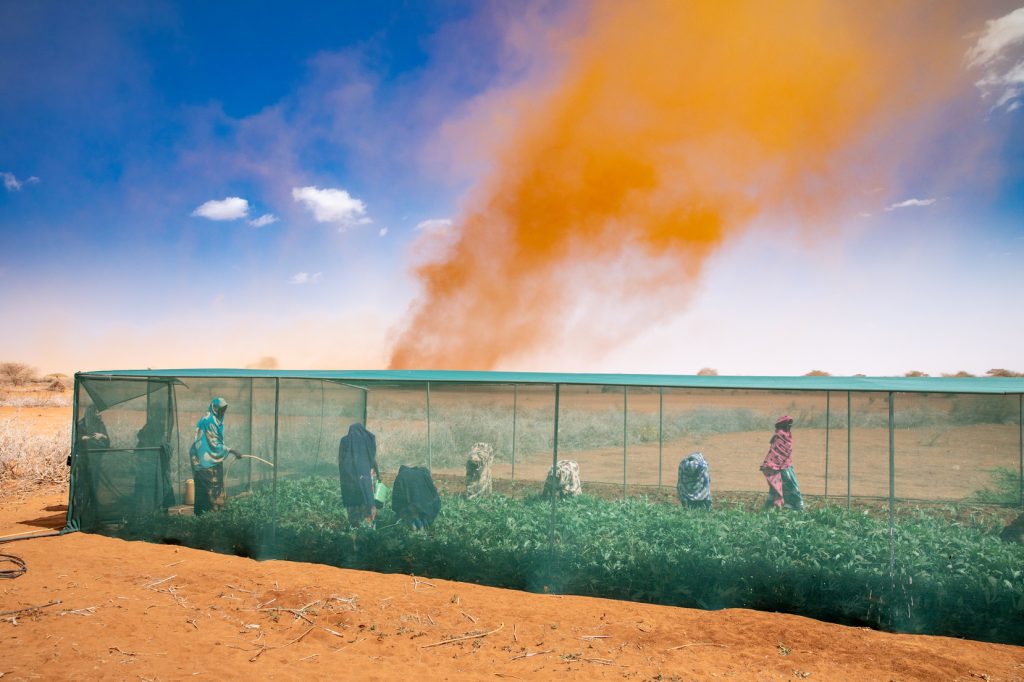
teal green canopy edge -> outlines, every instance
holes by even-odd
[[[523,384],[602,385],[679,388],[749,390],[828,391],[934,393],[1024,394],[1024,378],[960,377],[846,377],[820,376],[711,376],[632,374],[593,374],[427,370],[276,370],[199,368],[201,369],[119,370],[80,372],[77,376],[90,379],[133,377],[215,378],[234,379],[242,378],[328,380],[368,385],[387,383]]]

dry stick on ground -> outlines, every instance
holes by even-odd
[[[671,651],[697,646],[714,646],[724,648],[728,648],[728,646],[723,644],[709,643],[690,643],[692,644],[687,644],[669,648],[665,651]]]
[[[144,589],[150,589],[160,584],[168,581],[178,576],[175,574],[162,579],[157,580],[150,583],[144,586]]]
[[[421,646],[420,648],[427,648],[449,644],[470,639],[483,637],[500,631],[503,627],[505,623],[501,623],[498,627],[491,631],[465,636]]]
[[[463,611],[462,610],[462,615],[469,619],[472,623],[476,624],[477,623],[477,619],[471,615]]]
[[[435,588],[436,586],[429,582],[418,578],[414,576],[413,578],[414,592],[418,587],[420,585],[424,585],[431,588]]]
[[[579,637],[579,639],[586,640],[609,638],[612,636],[610,635],[588,635]]]
[[[186,559],[183,559],[166,565],[163,567],[171,567],[182,563],[186,561]]]
[[[298,637],[282,645],[276,646],[267,646],[263,645],[259,651],[254,656],[249,659],[250,662],[253,662],[267,650],[284,648],[300,641],[316,628],[309,628],[308,630]]]
[[[554,651],[552,648],[548,650],[541,651],[535,652],[530,652],[516,656],[509,660],[516,660],[535,656],[550,653]]]
[[[517,625],[518,624],[514,624],[513,627],[513,638],[514,642],[518,643],[518,639],[516,631]]]
[[[20,609],[0,612],[0,617],[7,617],[22,613],[36,610],[56,605],[61,604],[61,600],[58,599],[45,604],[27,607]]]
[[[581,658],[582,661],[612,666],[619,667],[627,667],[616,663],[610,659],[594,658]]]

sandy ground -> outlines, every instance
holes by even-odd
[[[589,598],[531,594],[404,575],[385,575],[282,561],[261,562],[178,547],[125,541],[78,533],[0,545],[0,551],[24,558],[29,571],[14,580],[0,580],[0,613],[49,604],[32,612],[0,615],[0,676],[5,680],[349,679],[380,680],[620,679],[635,680],[1024,680],[1024,648],[937,637],[897,635],[818,622],[797,616],[739,610],[710,612]],[[7,497],[0,508],[0,535],[58,528],[64,524],[65,500],[60,492]]]

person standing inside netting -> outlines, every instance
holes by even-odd
[[[342,499],[347,512],[350,525],[355,526],[365,521],[372,527],[377,513],[374,492],[375,484],[379,477],[379,470],[376,458],[376,440],[374,434],[369,431],[359,422],[350,425],[347,435],[340,438],[338,459]]]
[[[190,449],[190,458],[195,489],[194,512],[197,516],[219,508],[223,505],[225,492],[224,461],[230,453],[241,458],[241,453],[227,447],[224,442],[224,418],[228,405],[223,397],[216,397],[211,400],[208,413],[197,422],[194,441]]]
[[[769,489],[765,509],[778,509],[787,508],[802,512],[804,505],[793,466],[793,438],[791,430],[793,419],[787,415],[776,419],[774,433],[771,439],[769,449],[761,465],[761,470],[767,480]]]

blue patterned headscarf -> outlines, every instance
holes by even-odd
[[[694,452],[680,462],[678,472],[677,491],[680,500],[688,500],[692,502],[711,500],[709,467],[701,452]]]

